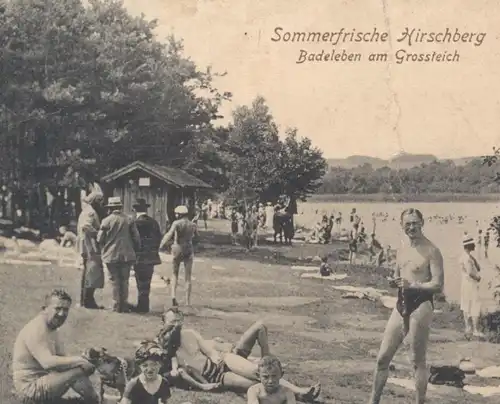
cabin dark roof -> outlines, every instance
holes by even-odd
[[[213,188],[203,181],[189,174],[182,170],[175,168],[158,165],[148,164],[140,161],[136,161],[101,178],[103,182],[111,182],[131,172],[139,169],[173,186],[181,188]]]

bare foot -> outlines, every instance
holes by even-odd
[[[317,383],[309,388],[306,392],[300,395],[300,400],[306,402],[313,402],[318,399],[319,396],[321,392],[321,387],[320,383]]]
[[[221,387],[221,383],[209,383],[207,384],[203,384],[202,386],[202,390],[205,391],[210,391],[215,390]]]

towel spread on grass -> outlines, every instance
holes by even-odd
[[[322,276],[321,274],[317,273],[305,273],[300,275],[300,278],[307,279],[315,279],[336,280],[341,280],[347,278],[348,274],[332,274],[328,276]]]
[[[319,271],[319,267],[317,266],[292,266],[291,268],[292,270],[309,271],[314,271],[318,272]]]
[[[462,389],[464,390],[471,394],[478,394],[483,396],[484,397],[489,397],[493,396],[500,395],[500,386],[477,386],[467,385]]]
[[[371,287],[359,287],[348,285],[339,285],[337,286],[333,286],[334,289],[347,292],[358,292],[370,295],[375,297],[375,296],[379,297],[389,292],[385,290],[376,289]]]
[[[500,366],[490,366],[476,371],[476,374],[481,377],[486,378],[500,378]]]

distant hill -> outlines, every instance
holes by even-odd
[[[421,154],[399,153],[399,154],[390,159],[386,160],[369,156],[355,155],[340,159],[327,159],[327,162],[330,167],[354,168],[366,164],[370,164],[375,169],[386,167],[393,169],[406,169],[421,165],[422,164],[428,164],[434,161],[452,160],[457,166],[467,165],[470,161],[482,158],[478,156],[467,157],[452,159],[438,159],[436,156],[428,154]]]
[[[454,159],[451,160],[458,166],[462,166],[467,164],[474,160],[480,159],[483,157],[478,156],[475,156],[471,157],[466,157]]]
[[[393,169],[406,169],[421,165],[422,164],[429,164],[438,160],[437,156],[424,154],[418,154],[400,153],[389,160],[389,167]]]
[[[363,165],[367,163],[371,165],[375,169],[387,166],[388,161],[379,158],[367,156],[354,155],[343,159],[328,159],[327,161],[330,167],[335,167],[337,166],[345,168],[354,168]]]

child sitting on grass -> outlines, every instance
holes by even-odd
[[[149,343],[141,346],[136,352],[135,359],[141,370],[141,374],[137,377],[133,378],[127,383],[123,397],[120,404],[165,404],[171,395],[169,383],[159,373],[163,361],[164,353],[162,349],[154,343]]]
[[[296,402],[295,396],[293,392],[279,383],[284,373],[280,362],[278,358],[274,356],[264,356],[260,361],[258,365],[258,374],[260,383],[250,387],[247,392],[247,404],[295,404]]]
[[[62,226],[59,228],[59,232],[62,237],[61,236],[60,246],[63,247],[75,247],[77,242],[77,235],[70,231],[69,232],[66,226]]]
[[[328,263],[328,257],[329,256],[325,255],[321,257],[321,262],[319,270],[320,270],[320,275],[324,277],[330,276],[332,274],[332,270],[329,264]]]

